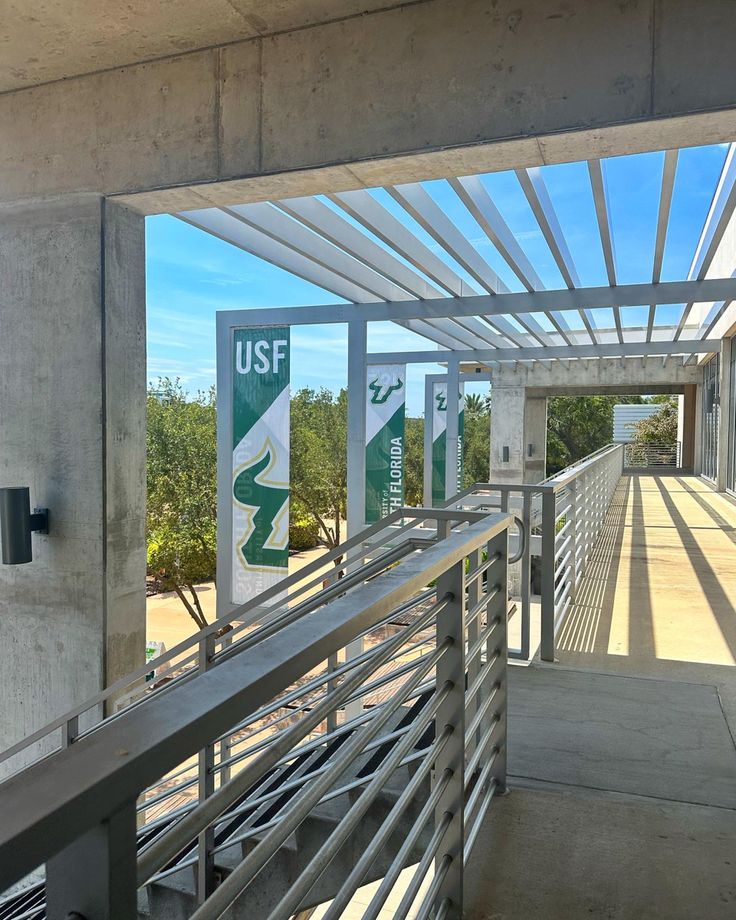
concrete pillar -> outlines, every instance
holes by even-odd
[[[719,369],[719,403],[718,422],[719,426],[718,449],[717,476],[716,482],[718,491],[725,491],[727,486],[727,478],[729,447],[729,432],[728,427],[731,414],[731,402],[732,398],[730,382],[731,338],[724,338],[721,342]]]
[[[547,398],[538,396],[532,397],[527,396],[525,400],[524,413],[524,475],[523,482],[528,483],[536,483],[542,481],[546,476],[547,407]]]
[[[539,482],[545,477],[546,457],[546,434],[547,412],[546,397],[527,396],[525,386],[499,386],[493,385],[491,401],[490,460],[490,481],[501,483],[528,483]]]
[[[685,385],[683,394],[678,397],[678,431],[677,438],[680,445],[680,464],[683,469],[692,469],[694,465],[695,437],[696,385]]]
[[[29,485],[32,504],[50,508],[50,535],[33,537],[33,562],[18,567],[0,566],[0,645],[4,653],[0,674],[0,747],[7,747],[143,662],[145,631],[145,263],[143,218],[91,195],[0,208],[0,485]]]
[[[703,385],[701,381],[696,386],[694,418],[694,450],[693,471],[695,475],[700,475],[702,468],[702,422],[703,400]]]

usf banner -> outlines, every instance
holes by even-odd
[[[290,339],[288,327],[234,328],[232,340],[232,570],[231,599],[234,604],[242,604],[288,575],[290,407],[289,403]]]
[[[368,367],[366,395],[366,474],[365,521],[371,524],[403,505],[404,489],[404,452],[406,365],[375,365]]]
[[[447,413],[447,382],[442,382],[433,382],[432,407],[432,505],[437,506],[445,500],[446,443]],[[461,490],[463,481],[464,413],[464,387],[461,383],[459,395],[458,415],[458,456],[457,491]]]

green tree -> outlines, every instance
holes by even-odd
[[[216,578],[216,416],[214,388],[189,398],[178,379],[163,378],[148,392],[147,461],[147,561],[149,573],[153,574],[162,588],[175,591],[199,629],[206,626],[207,622],[195,587],[197,583]]]
[[[611,441],[613,425],[613,406],[617,403],[640,403],[641,397],[593,396],[553,397],[548,400],[547,454],[547,475],[554,474],[568,465],[603,447]]]
[[[346,519],[347,489],[347,393],[343,388],[337,396],[327,389],[314,390],[304,387],[295,393],[291,401],[291,520],[306,514],[318,524],[321,536],[328,547],[333,548],[341,542],[341,523]]]
[[[472,394],[466,397],[465,406],[465,431],[463,448],[464,468],[464,486],[468,487],[475,482],[487,482],[489,478],[490,422],[489,399],[478,394]]]
[[[407,418],[405,432],[404,470],[405,474],[405,495],[404,500],[406,505],[416,507],[423,506],[423,463],[424,441],[424,418]]]
[[[656,443],[670,445],[674,445],[677,439],[678,421],[678,406],[675,398],[669,397],[667,401],[661,403],[660,409],[652,415],[637,422],[634,428],[634,442],[639,444],[650,443]]]

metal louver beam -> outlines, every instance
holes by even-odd
[[[385,243],[395,249],[400,255],[433,281],[455,296],[477,293],[474,289],[418,239],[410,231],[367,191],[359,190],[329,195],[330,199]]]
[[[566,285],[570,289],[581,287],[580,279],[556,212],[539,167],[534,167],[527,169],[516,169],[516,175],[529,204]],[[590,311],[581,309],[579,314],[592,343],[596,342],[594,320]]]
[[[610,221],[610,215],[601,161],[597,160],[588,161],[588,168],[600,237],[609,285],[616,286],[616,277],[615,256]],[[619,310],[613,306],[613,312],[619,341],[623,342]]]
[[[176,217],[266,261],[353,303],[375,303],[375,295],[333,271],[305,256],[293,248],[267,235],[225,210],[214,208],[179,213]],[[449,335],[423,319],[424,318],[396,318],[400,324],[443,347],[464,348],[468,347],[468,339]],[[476,344],[483,344],[481,339]]]
[[[702,280],[706,277],[736,206],[736,144],[732,143],[729,148],[710,207],[703,226],[688,275],[688,279]],[[690,316],[696,302],[688,302],[684,308],[675,338],[679,338]]]

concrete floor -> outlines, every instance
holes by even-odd
[[[495,801],[467,867],[466,913],[469,920],[574,920],[594,917],[609,920],[734,920],[736,911],[736,506],[695,477],[624,476],[573,608],[559,635],[558,663],[510,668],[509,686],[509,795]]]

